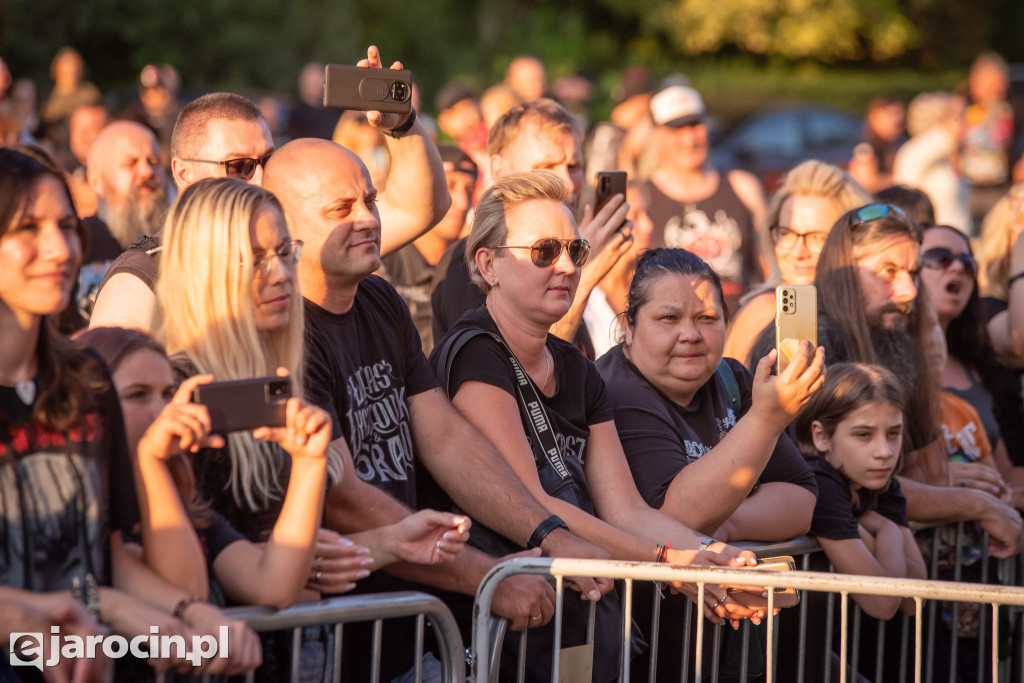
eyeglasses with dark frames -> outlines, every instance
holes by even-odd
[[[560,255],[564,246],[571,261],[576,268],[582,267],[586,263],[590,250],[590,244],[586,240],[579,238],[568,240],[562,240],[555,238],[542,238],[530,246],[506,245],[494,247],[496,249],[530,249],[532,262],[537,266],[543,268],[549,267],[556,262]]]
[[[820,253],[828,236],[827,232],[814,231],[805,233],[798,233],[789,228],[783,227],[778,225],[774,225],[769,228],[770,235],[774,244],[781,249],[787,251],[794,249],[801,240],[807,249],[813,253]]]
[[[946,270],[951,267],[954,262],[959,261],[968,277],[973,280],[977,274],[978,264],[972,255],[964,253],[957,254],[944,247],[934,247],[922,253],[921,258],[921,266],[937,270]]]
[[[271,152],[259,158],[236,158],[223,161],[200,159],[182,159],[182,161],[191,162],[214,164],[223,166],[228,177],[238,178],[246,181],[252,178],[255,172],[257,166],[264,167],[273,153]]]
[[[287,266],[292,266],[296,264],[300,257],[303,244],[302,240],[286,240],[274,250],[269,252],[261,252],[253,254],[253,265],[256,272],[266,277],[272,269],[274,256],[283,264]]]

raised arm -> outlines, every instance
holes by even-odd
[[[409,118],[416,114],[404,115],[372,111],[367,114],[369,123],[384,131],[391,163],[388,179],[378,204],[382,227],[381,238],[381,255],[384,256],[410,243],[426,232],[442,219],[449,209],[451,201],[439,153],[422,122],[415,120],[409,129],[402,131]],[[370,68],[383,68],[379,52],[375,45],[367,49],[367,59],[359,61],[358,65]],[[391,68],[399,71],[403,68],[400,62],[395,62]],[[395,129],[401,131],[389,135]]]

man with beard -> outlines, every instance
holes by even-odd
[[[915,224],[901,210],[886,204],[872,204],[844,213],[829,234],[819,258],[815,283],[819,295],[818,342],[825,350],[827,364],[849,361],[883,365],[895,373],[905,393],[905,444],[898,481],[907,501],[907,514],[911,521],[936,524],[963,521],[977,521],[990,535],[990,550],[995,557],[1010,557],[1021,550],[1021,520],[1016,511],[984,491],[950,486],[948,463],[938,424],[940,388],[926,368],[923,350],[927,348],[930,316],[922,314],[922,308],[931,304],[917,286],[921,237]],[[760,358],[774,346],[774,329],[770,325],[761,335],[752,358]]]
[[[162,226],[168,207],[167,181],[160,161],[159,148],[154,134],[146,127],[131,121],[115,121],[103,128],[89,147],[86,176],[87,183],[97,197],[96,215],[85,219],[83,223],[89,237],[89,247],[80,273],[79,286],[79,302],[84,314],[88,315],[106,271],[114,259],[143,236],[155,234]]]

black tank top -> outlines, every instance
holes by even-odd
[[[648,213],[654,225],[650,243],[651,248],[662,247],[683,248],[699,256],[712,266],[720,277],[732,311],[736,310],[730,302],[749,289],[757,271],[757,239],[752,213],[736,194],[727,175],[721,174],[715,192],[704,200],[680,202],[669,197],[650,180],[644,185],[649,199]]]

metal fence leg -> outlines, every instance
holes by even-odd
[[[901,646],[900,655],[899,678],[900,683],[906,680],[907,667],[909,650],[909,627],[910,617],[903,613],[901,620]]]
[[[915,598],[915,670],[915,683],[921,683],[922,655],[922,649],[921,647],[923,630],[922,613],[922,598]]]
[[[841,640],[840,647],[840,683],[846,683],[847,677],[847,661],[848,657],[847,648],[848,632],[847,634],[849,596],[847,592],[840,592],[841,619],[840,636]]]
[[[632,595],[633,589],[632,580],[627,578],[623,581],[625,587],[623,601],[623,631],[620,667],[621,681],[625,683],[630,683],[631,628],[632,624]],[[594,641],[594,627],[596,603],[591,602],[588,624],[588,635],[587,642],[592,645]]]
[[[424,654],[424,639],[425,617],[423,614],[417,616],[416,620],[415,639],[415,650],[414,679],[415,683],[422,683],[422,662]]]
[[[712,668],[712,675],[711,679],[713,683],[717,683],[719,679],[720,658],[721,652],[721,645],[723,634],[724,625],[716,625],[714,629],[711,666]]]
[[[887,622],[878,619],[876,646],[876,660],[875,683],[880,683],[883,679],[883,674],[885,654],[885,635]]]
[[[292,636],[292,646],[290,672],[290,681],[297,683],[300,679],[300,669],[301,635],[302,629],[297,627],[293,629]]]
[[[750,623],[749,619],[744,619],[742,629],[742,648],[740,676],[741,683],[746,683],[748,678],[748,669],[749,665],[748,658],[750,634]]]
[[[563,593],[564,583],[562,575],[556,578],[556,601],[555,630],[553,650],[552,675],[551,681],[560,681],[560,658],[559,654],[561,650],[561,636],[563,616]]]
[[[853,610],[852,641],[850,659],[850,667],[853,672],[857,672],[859,665],[860,640],[861,628],[862,610],[855,602],[852,606]],[[856,680],[856,673],[853,678]]]
[[[656,678],[658,651],[660,632],[660,621],[661,601],[663,598],[660,582],[654,582],[652,587],[653,591],[652,600],[652,612],[651,635],[648,683],[655,683]],[[684,658],[685,656],[685,647],[686,639],[683,639]],[[685,671],[685,658],[684,660],[684,673]]]
[[[522,683],[525,681],[525,673],[527,649],[527,629],[524,629],[520,635],[520,645],[517,663],[517,682]],[[495,676],[493,680],[498,681],[498,676]]]
[[[703,650],[704,628],[704,617],[702,607],[704,603],[705,587],[704,583],[698,583],[698,593],[695,605],[696,613],[696,627],[697,631],[696,638],[695,661],[695,674],[694,681],[701,681],[703,673]]]
[[[834,616],[834,593],[827,593],[826,627],[824,655],[824,677],[826,681],[831,681],[832,654],[833,648]],[[830,572],[832,568],[830,564]]]
[[[380,679],[382,639],[382,626],[383,620],[378,619],[373,622],[372,651],[372,665],[371,674],[373,683],[379,683]]]
[[[332,654],[332,679],[333,683],[340,683],[341,677],[342,644],[343,630],[343,623],[337,623],[334,628],[334,648]]]
[[[683,635],[681,643],[681,678],[680,683],[686,680],[686,676],[689,669],[690,646],[691,636],[691,626],[694,615],[695,605],[690,601],[686,601]],[[655,683],[654,674],[656,670],[652,669],[650,683]],[[698,620],[704,616],[698,612]]]

